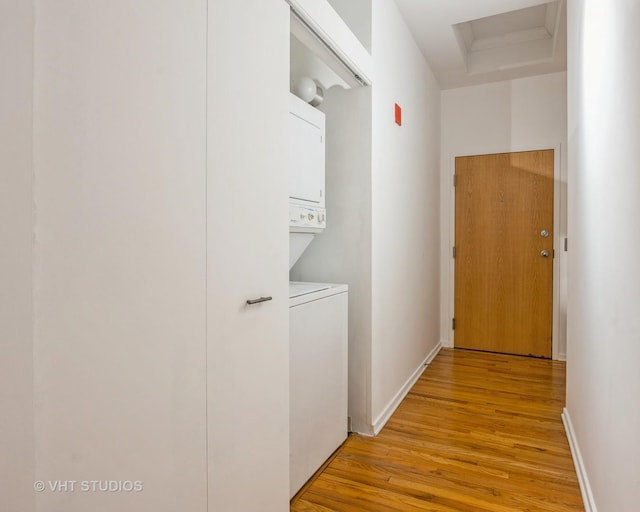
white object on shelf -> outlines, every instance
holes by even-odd
[[[307,103],[314,107],[318,107],[322,102],[324,98],[324,93],[320,85],[319,85],[311,78],[304,76],[299,79],[295,85],[293,93]]]

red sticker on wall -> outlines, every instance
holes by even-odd
[[[395,121],[397,125],[401,126],[402,124],[402,110],[400,106],[396,103],[395,106]]]

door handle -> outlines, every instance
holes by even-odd
[[[261,298],[247,300],[246,303],[248,305],[252,305],[272,300],[272,297],[270,296],[266,297],[259,297]]]
[[[540,252],[540,256],[545,258],[549,257],[549,251],[547,250],[543,250]]]

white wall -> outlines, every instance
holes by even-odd
[[[557,328],[558,344],[557,357],[564,360],[566,353],[566,253],[562,250],[561,243],[566,233],[566,163],[567,159],[566,102],[566,72],[442,91],[442,117],[441,206],[441,270],[440,279],[441,295],[440,334],[443,345],[450,345],[452,341],[451,320],[453,316],[452,291],[453,202],[454,198],[452,183],[455,156],[539,149],[560,148],[560,179],[556,181],[556,211],[560,210],[559,227],[556,231],[556,255],[559,272],[555,277],[554,292],[558,293],[559,306],[554,313]]]
[[[598,1],[568,2],[569,44],[569,208],[569,285],[567,387],[567,406],[565,417],[574,428],[568,430],[574,442],[574,455],[581,455],[580,473],[587,488],[588,511],[636,511],[640,502],[640,444],[637,439],[640,428],[640,373],[637,368],[640,357],[640,231],[637,224],[640,217],[638,154],[640,127],[640,63],[638,59],[640,12],[639,2],[624,0]]]
[[[2,143],[0,154],[0,306],[0,455],[0,493],[3,509],[29,512],[35,509],[33,487],[34,473],[33,419],[32,264],[32,218],[33,204],[32,195],[33,37],[33,3],[21,0],[8,0],[0,3],[0,72],[2,79],[0,89],[0,139]]]
[[[411,35],[394,2],[389,0],[374,0],[372,22],[372,55],[374,64],[373,103],[372,173],[372,422],[378,427],[397,403],[398,395],[417,374],[423,362],[439,343],[439,264],[440,194],[439,177],[440,147],[440,91],[435,79]],[[402,106],[402,127],[394,123],[394,103]]]
[[[313,242],[290,273],[293,280],[341,282],[349,283],[349,411],[355,431],[372,434],[382,426],[420,371],[426,358],[438,346],[439,278],[438,244],[439,236],[439,91],[435,80],[392,1],[373,1],[372,44],[375,75],[372,88],[346,90],[330,89],[321,108],[327,115],[327,229]],[[394,102],[403,106],[403,127],[398,127],[394,121]]]
[[[103,0],[89,2],[36,0],[34,117],[36,237],[35,242],[35,393],[36,477],[40,480],[141,480],[142,493],[42,492],[37,494],[37,510],[94,511],[205,511],[207,498],[205,352],[206,214],[206,1],[118,2]]]
[[[371,16],[372,4],[371,0],[327,0],[345,22],[364,47],[371,53]]]

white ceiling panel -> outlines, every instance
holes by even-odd
[[[566,70],[566,8],[563,0],[544,2],[537,0],[395,0],[417,43],[443,89],[517,78]]]

